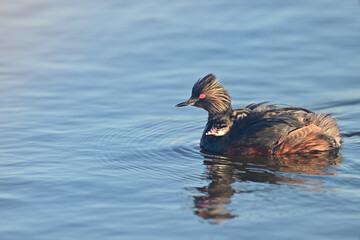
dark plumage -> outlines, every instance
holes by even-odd
[[[224,154],[261,155],[273,155],[310,152],[329,151],[337,149],[341,147],[341,143],[340,132],[335,119],[329,114],[315,113],[307,109],[296,107],[281,107],[265,103],[251,104],[244,108],[233,110],[231,106],[231,98],[227,90],[217,81],[216,76],[212,74],[209,74],[203,78],[198,80],[193,87],[190,99],[175,106],[179,107],[191,105],[205,109],[208,113],[208,121],[203,132],[200,145],[205,150],[214,153]]]

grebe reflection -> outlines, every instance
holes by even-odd
[[[197,193],[193,196],[194,206],[194,213],[202,218],[207,220],[212,224],[220,224],[225,220],[237,217],[236,212],[241,212],[241,209],[231,209],[230,204],[234,194],[244,194],[262,190],[255,189],[251,190],[247,189],[241,189],[241,182],[253,182],[273,184],[284,184],[309,191],[325,192],[331,190],[323,186],[322,180],[312,180],[305,176],[326,175],[336,175],[336,170],[331,167],[336,167],[340,165],[342,158],[339,151],[334,152],[326,152],[314,154],[298,155],[292,155],[277,157],[242,157],[232,158],[215,155],[204,155],[204,164],[206,168],[205,176],[210,182],[207,186],[195,187]],[[284,173],[295,173],[289,175]],[[234,183],[238,183],[234,188]]]

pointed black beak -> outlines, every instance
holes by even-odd
[[[174,106],[176,107],[191,106],[193,106],[195,104],[196,100],[191,98],[187,100],[187,101],[180,103]]]

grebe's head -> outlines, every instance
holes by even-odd
[[[177,104],[176,107],[189,106],[194,106],[205,109],[210,114],[216,114],[226,112],[231,110],[231,98],[228,92],[218,81],[214,74],[210,73],[201,79],[198,80],[194,85],[192,89],[192,93],[191,97],[187,101]]]

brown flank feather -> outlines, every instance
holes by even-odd
[[[283,154],[303,152],[329,151],[340,147],[341,145],[340,131],[335,120],[328,114],[317,113],[308,115],[304,120],[305,126],[297,129],[285,135],[280,138],[276,147],[275,148],[275,154]]]

